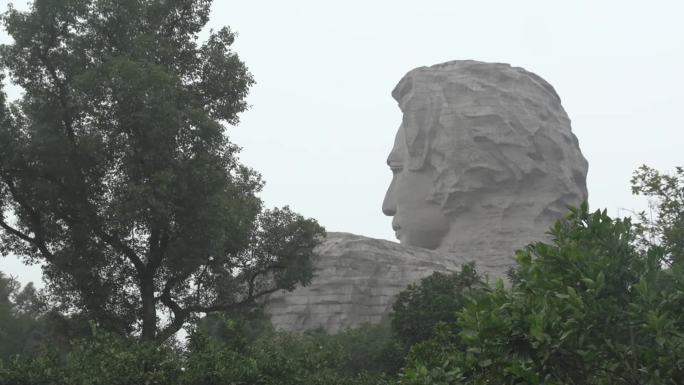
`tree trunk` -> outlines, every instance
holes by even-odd
[[[153,341],[156,336],[157,327],[156,310],[154,294],[153,277],[144,277],[141,279],[142,313],[142,333],[141,337],[143,341]]]

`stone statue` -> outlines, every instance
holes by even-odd
[[[279,292],[269,298],[265,306],[275,328],[299,332],[319,328],[333,332],[367,323],[377,323],[389,314],[394,297],[408,285],[436,271],[454,271],[466,262],[475,260],[478,272],[501,278],[514,263],[514,252],[528,243],[544,239],[550,226],[566,212],[567,206],[577,206],[587,198],[586,183],[587,163],[570,128],[570,122],[553,87],[536,75],[522,69],[505,64],[470,61],[453,61],[428,67],[420,67],[407,73],[392,93],[404,115],[387,162],[394,175],[382,205],[385,214],[393,217],[392,225],[401,244],[344,233],[331,233],[317,249],[316,272],[310,285],[291,292]]]
[[[512,251],[532,241],[541,240],[551,225],[565,214],[568,206],[576,206],[587,199],[586,181],[587,163],[580,151],[577,139],[571,131],[570,122],[553,87],[538,76],[523,69],[505,64],[470,61],[454,61],[427,67],[421,67],[408,72],[392,92],[403,113],[403,119],[387,162],[394,175],[383,204],[383,213],[393,217],[392,225],[401,244],[448,251],[461,255],[470,255],[501,273],[503,268],[510,266]]]

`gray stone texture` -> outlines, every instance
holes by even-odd
[[[513,264],[514,251],[531,242],[545,240],[548,228],[566,212],[567,206],[576,206],[587,199],[586,181],[587,163],[580,151],[577,139],[571,131],[570,121],[553,87],[538,76],[521,68],[499,63],[488,63],[466,60],[416,68],[404,76],[392,93],[404,115],[387,162],[394,175],[382,205],[383,213],[393,217],[392,226],[401,244],[334,232],[317,250],[316,273],[311,285],[288,293],[276,293],[266,304],[276,328],[293,331],[303,331],[319,327],[332,332],[370,322],[377,322],[388,314],[393,298],[409,284],[436,271],[452,271],[467,261],[475,261],[479,271],[494,277],[502,277]]]
[[[587,163],[580,151],[577,139],[571,131],[570,121],[553,87],[538,76],[523,69],[505,64],[470,61],[454,61],[427,67],[420,67],[407,73],[392,93],[404,115],[387,162],[394,175],[383,204],[384,213],[393,217],[393,227],[402,244],[449,251],[461,255],[483,252],[482,259],[495,258],[531,241],[541,239],[551,224],[564,215],[568,205],[578,205],[587,198],[586,181]]]
[[[394,242],[369,238],[347,233],[328,233],[326,238],[315,250],[316,256],[314,278],[309,286],[296,288],[293,292],[279,292],[268,298],[266,310],[271,316],[272,323],[278,329],[296,332],[318,329],[333,333],[367,323],[378,323],[388,314],[394,297],[412,283],[437,271],[445,272],[457,270],[465,260],[457,257],[447,257],[443,254],[428,249],[404,246]]]

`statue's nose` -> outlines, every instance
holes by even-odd
[[[382,207],[382,211],[385,215],[390,216],[394,216],[396,213],[396,203],[394,191],[393,192],[394,183],[392,182],[389,187],[383,201]]]

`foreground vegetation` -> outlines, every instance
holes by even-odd
[[[402,358],[386,338],[381,325],[335,336],[313,335],[296,336],[283,333],[268,332],[244,345],[238,338],[227,341],[198,332],[193,334],[184,348],[169,344],[155,345],[97,330],[88,338],[73,343],[68,354],[63,357],[50,349],[33,356],[18,356],[6,361],[0,369],[0,385],[41,384],[156,384],[163,385],[186,384],[373,384],[387,382],[390,374],[398,370]]]
[[[388,322],[330,336],[320,333],[293,335],[273,331],[262,313],[256,308],[245,312],[216,314],[199,320],[190,329],[186,345],[171,339],[159,345],[108,331],[81,318],[60,316],[42,301],[39,293],[29,286],[21,290],[11,280],[4,277],[0,307],[3,330],[0,384],[475,384],[684,384],[684,270],[678,229],[684,210],[684,172],[679,168],[675,175],[664,175],[644,167],[635,174],[635,189],[656,198],[658,217],[656,222],[633,225],[629,219],[612,219],[603,211],[589,212],[586,205],[574,209],[551,229],[552,242],[533,244],[517,252],[517,267],[510,272],[510,287],[500,282],[485,284],[470,264],[450,275],[436,273],[401,292]]]

